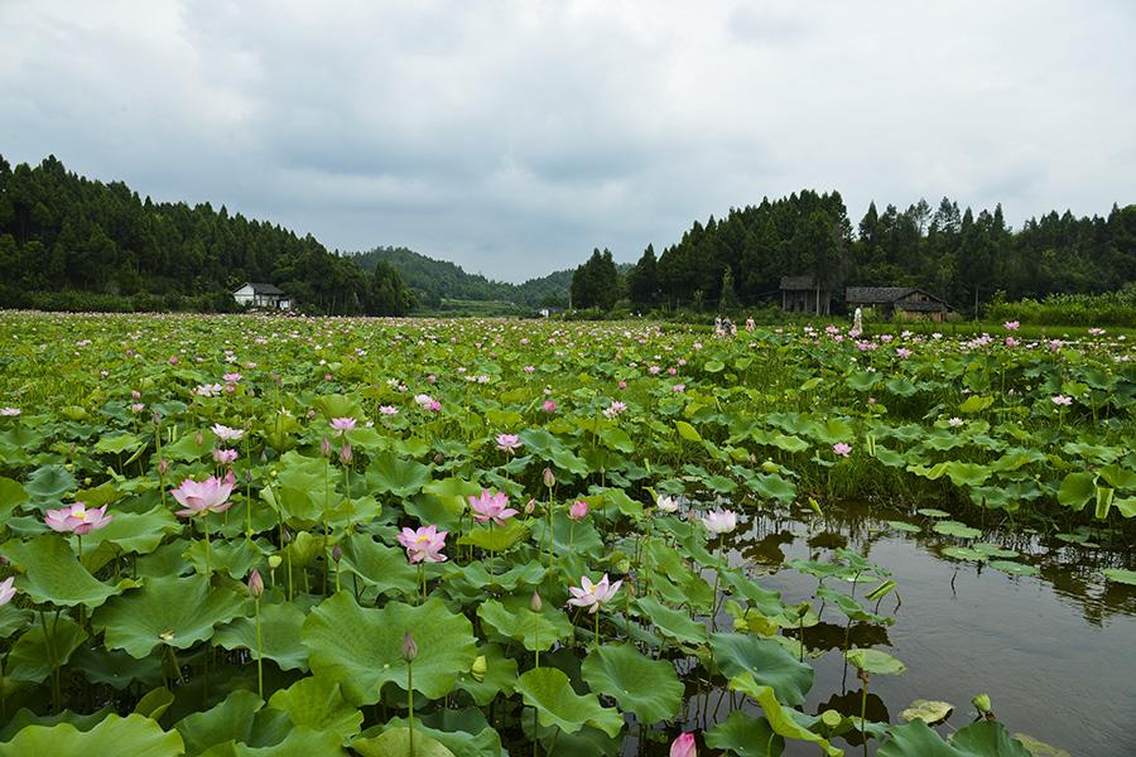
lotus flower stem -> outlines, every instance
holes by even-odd
[[[260,599],[258,596],[255,601],[255,616],[256,632],[257,654],[258,692],[259,697],[264,700],[263,679],[263,660],[262,651],[263,647],[262,634],[262,628],[260,610]]]
[[[861,710],[860,731],[863,742],[864,754],[867,757],[868,753],[868,747],[865,729],[866,706],[869,688],[870,675],[865,671],[860,671],[860,677],[863,683],[861,702]]]
[[[599,647],[600,634],[599,627],[599,613],[598,608],[594,615],[594,643],[597,650]]]
[[[201,522],[204,533],[206,548],[205,552],[206,554],[206,575],[211,576],[211,547],[209,529],[207,523],[203,517]]]

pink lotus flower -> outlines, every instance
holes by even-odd
[[[701,520],[703,524],[712,535],[720,535],[731,532],[736,529],[737,523],[737,516],[735,512],[728,510],[717,510],[704,515]]]
[[[6,605],[14,596],[16,592],[15,588],[13,586],[14,576],[9,577],[0,583],[0,606]]]
[[[245,430],[233,428],[218,423],[213,425],[211,429],[217,438],[222,441],[228,442],[241,440],[245,434]]]
[[[22,411],[19,408],[7,406],[0,408],[0,416],[7,417],[16,417],[20,415]]]
[[[428,525],[415,530],[405,526],[397,537],[399,544],[405,548],[409,562],[416,563],[425,561],[434,563],[446,561],[447,557],[441,554],[441,550],[444,549],[447,531],[438,531],[436,525]]]
[[[697,750],[693,732],[684,732],[672,742],[669,753],[669,757],[697,757]]]
[[[603,411],[604,415],[609,418],[614,418],[624,412],[627,406],[623,401],[613,401],[610,406]]]
[[[140,402],[131,403],[130,408],[131,412],[137,414],[142,412],[145,408],[145,404]]]
[[[235,384],[240,382],[242,378],[242,374],[235,372],[232,372],[223,374],[223,379],[226,383]]]
[[[235,474],[230,470],[224,479],[211,477],[200,483],[192,479],[186,479],[176,488],[171,491],[172,496],[184,507],[175,513],[183,518],[204,515],[210,512],[223,512],[233,505],[228,499],[236,483]]]
[[[685,390],[685,384],[680,383],[672,386],[672,391],[676,393],[683,393]]]
[[[1020,322],[1016,320],[1004,322],[1003,327],[1010,331],[1017,331],[1020,327]]]
[[[1056,395],[1051,397],[1051,401],[1058,406],[1070,406],[1072,403],[1072,398],[1068,396],[1064,395]]]
[[[521,447],[522,443],[517,435],[513,434],[507,434],[503,433],[496,436],[497,447],[504,452],[511,453]]]
[[[331,427],[339,436],[350,430],[354,429],[356,426],[356,419],[352,417],[340,417],[331,419],[330,424]]]
[[[398,408],[393,406],[388,405],[384,405],[379,407],[380,414],[389,416],[393,416],[398,414],[399,412]]]
[[[231,465],[238,457],[238,451],[235,449],[231,449],[215,448],[212,452],[212,457],[215,462],[220,465]]]
[[[483,489],[480,496],[476,497],[472,496],[468,497],[469,502],[475,518],[480,523],[491,521],[498,525],[504,525],[506,520],[518,514],[517,510],[508,507],[508,498],[506,494],[501,492],[493,493]]]
[[[832,449],[835,454],[842,457],[848,457],[852,449],[849,444],[842,442],[838,442],[832,446]]]
[[[912,352],[911,350],[907,348],[902,347],[896,349],[896,355],[902,359],[905,359],[911,356]]]
[[[106,515],[106,504],[102,507],[88,510],[84,502],[77,502],[67,507],[46,511],[45,522],[52,530],[65,533],[70,532],[81,536],[95,530],[101,529],[111,522],[112,516]]]
[[[595,614],[601,606],[612,599],[622,584],[622,579],[610,584],[606,572],[598,583],[593,583],[588,576],[582,576],[580,587],[569,587],[569,591],[572,595],[567,604],[573,606],[589,608],[589,614]]]
[[[587,515],[589,511],[589,506],[587,502],[583,500],[577,500],[569,507],[569,517],[574,520],[583,520]]]
[[[543,411],[550,414],[555,413],[558,407],[556,402],[552,400],[545,400],[542,406]]]

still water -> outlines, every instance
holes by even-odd
[[[898,714],[916,698],[944,700],[956,706],[951,719],[937,729],[945,736],[973,718],[972,695],[988,692],[996,715],[1012,733],[1025,733],[1073,755],[1104,757],[1136,754],[1136,588],[1104,581],[1100,568],[1133,566],[1130,550],[1083,547],[1032,534],[985,528],[981,540],[1008,546],[1042,571],[1038,576],[1011,576],[988,567],[945,559],[937,550],[961,542],[932,532],[933,519],[894,511],[845,508],[839,517],[756,515],[734,543],[736,561],[749,567],[765,586],[781,591],[787,604],[810,599],[817,585],[815,578],[781,566],[784,561],[797,558],[830,561],[834,549],[845,545],[893,573],[902,601],[896,610],[894,597],[885,598],[879,612],[894,615],[896,623],[888,628],[853,627],[853,639],[889,652],[908,665],[901,676],[875,676],[870,691],[869,719],[903,723]],[[805,641],[814,651],[829,650],[812,661],[817,673],[805,710],[814,714],[832,707],[858,716],[859,684],[853,671],[846,671],[841,652],[844,639],[844,617],[828,607],[819,626],[805,631]],[[905,520],[923,527],[923,533],[909,534],[890,529],[886,520]],[[816,746],[789,742],[785,754],[817,754]],[[862,748],[837,740],[837,745],[856,755]],[[829,578],[826,583],[847,592],[848,586]]]

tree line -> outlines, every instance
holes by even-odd
[[[1117,290],[1136,279],[1136,205],[1113,206],[1107,216],[1075,217],[1069,211],[1028,219],[1018,231],[1007,226],[1000,206],[976,213],[945,197],[934,209],[923,199],[902,211],[890,204],[880,213],[874,201],[854,229],[840,194],[804,190],[783,198],[729,211],[724,218],[694,223],[678,242],[664,249],[658,257],[650,244],[625,276],[614,276],[610,252],[597,250],[575,272],[572,285],[574,307],[608,309],[620,302],[637,310],[753,306],[777,300],[781,276],[807,275],[840,298],[844,286],[914,286],[940,296],[962,311],[975,312],[997,294],[1003,299],[1040,298],[1057,293],[1091,293]]]
[[[385,263],[364,271],[353,259],[332,253],[310,235],[301,236],[278,225],[250,219],[206,204],[158,203],[142,198],[124,183],[92,181],[69,171],[52,155],[36,166],[10,164],[0,155],[0,306],[76,309],[231,310],[236,307],[230,293],[246,281],[275,283],[308,313],[394,315],[406,313],[415,301],[396,269]]]

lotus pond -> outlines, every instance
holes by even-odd
[[[853,334],[839,328],[742,331],[733,336],[649,323],[568,324],[495,320],[378,320],[0,314],[0,754],[272,755],[733,754],[1027,755],[1133,752],[1136,598],[1131,519],[1136,513],[1136,371],[1125,335],[1031,341],[1005,332],[961,338],[899,331]]]

